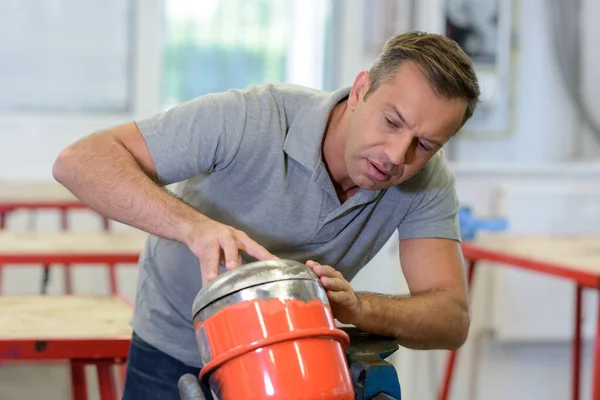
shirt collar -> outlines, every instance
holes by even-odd
[[[339,200],[332,182],[322,160],[322,141],[331,111],[338,103],[349,95],[351,87],[344,87],[334,92],[325,92],[317,95],[308,101],[306,105],[300,109],[289,126],[288,133],[284,145],[284,151],[291,157],[310,171],[312,180],[316,182],[339,203]],[[334,217],[345,210],[372,201],[378,197],[381,191],[377,190],[372,191],[360,189],[357,193],[330,217]]]
[[[288,131],[284,144],[284,151],[295,160],[314,173],[318,171],[322,165],[322,141],[329,118],[331,110],[343,99],[349,95],[351,87],[344,87],[333,92],[324,92],[316,95],[307,101],[305,105],[298,111],[290,125]]]

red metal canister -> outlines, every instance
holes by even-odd
[[[353,400],[354,393],[344,350],[349,345],[349,336],[343,331],[336,328],[326,294],[313,271],[303,264],[288,260],[274,260],[251,263],[222,274],[199,292],[193,307],[193,320],[200,352],[204,365],[199,378],[209,386],[219,400],[273,399],[308,400],[317,399],[340,400]]]

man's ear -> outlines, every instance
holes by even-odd
[[[353,111],[363,99],[368,90],[370,86],[371,80],[368,71],[364,70],[359,72],[355,79],[349,95],[348,102],[348,107]]]

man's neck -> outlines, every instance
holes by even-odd
[[[342,203],[354,195],[359,189],[350,178],[346,167],[344,154],[345,150],[345,144],[349,117],[347,107],[347,101],[345,100],[338,104],[332,109],[324,135],[322,150],[323,161],[331,179],[339,199]]]

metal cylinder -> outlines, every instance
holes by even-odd
[[[353,388],[344,352],[349,343],[349,336],[343,331],[336,328],[325,291],[314,272],[303,264],[289,260],[274,260],[251,263],[222,274],[199,292],[193,306],[193,319],[199,349],[204,366],[201,371],[200,379],[211,387],[214,394],[221,400],[256,399],[291,399],[324,398],[334,400],[350,400],[354,398]]]

